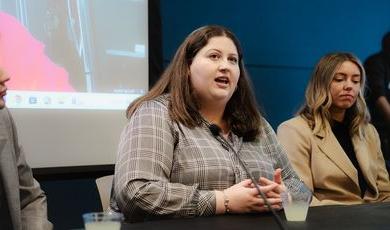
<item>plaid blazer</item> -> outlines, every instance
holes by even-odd
[[[168,112],[169,96],[164,95],[152,100],[145,102],[137,109],[128,122],[121,136],[115,169],[113,202],[110,209],[123,212],[127,219],[135,220],[149,216],[190,216],[211,215],[215,213],[216,200],[214,190],[221,190],[229,187],[249,177],[238,161],[237,155],[215,138],[209,129],[209,124],[206,120],[198,127],[190,129],[183,125],[173,122],[170,118]],[[293,170],[283,149],[276,139],[276,135],[270,125],[264,120],[261,135],[253,142],[243,142],[241,137],[231,134],[230,143],[256,179],[261,176],[273,179],[274,169],[281,168],[283,181],[289,187],[299,191],[308,190]]]

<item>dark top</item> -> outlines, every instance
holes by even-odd
[[[367,75],[367,103],[370,110],[371,116],[371,120],[378,132],[381,140],[381,144],[382,152],[384,157],[387,161],[387,169],[390,173],[390,124],[388,123],[383,115],[383,112],[378,109],[376,105],[377,98],[381,96],[385,96],[390,103],[390,53],[386,53],[382,51],[382,52],[373,55],[367,59],[365,63],[365,67]]]
[[[389,129],[388,123],[387,126],[381,112],[376,108],[375,104],[379,96],[385,96],[390,103],[390,55],[383,52],[381,52],[371,56],[366,60],[365,64],[365,68],[367,76],[367,87],[368,85],[367,94],[367,100],[370,110],[372,117],[372,121],[375,126],[380,128],[384,128],[385,126]]]
[[[332,130],[337,139],[344,151],[347,155],[354,166],[357,169],[358,175],[359,186],[361,190],[361,196],[363,199],[366,190],[367,188],[367,184],[362,173],[360,166],[357,160],[355,152],[351,138],[349,131],[349,124],[347,123],[343,123],[336,121],[333,120],[332,126]]]

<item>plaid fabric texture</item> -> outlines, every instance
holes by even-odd
[[[215,213],[215,195],[213,190],[221,190],[229,187],[249,177],[239,163],[236,154],[222,145],[212,134],[208,128],[209,124],[205,122],[199,127],[191,129],[172,121],[168,114],[169,96],[165,95],[154,100],[148,101],[142,104],[133,115],[126,126],[121,136],[115,169],[113,201],[110,209],[122,212],[128,219],[143,218],[150,216],[172,216],[177,217],[211,215]],[[230,143],[256,179],[262,176],[273,180],[273,173],[276,168],[281,168],[283,180],[287,187],[301,190],[306,188],[293,170],[283,149],[276,139],[276,135],[270,125],[264,120],[265,125],[259,138],[252,142],[243,142],[241,138],[232,133]]]

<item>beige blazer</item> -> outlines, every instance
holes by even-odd
[[[277,134],[280,141],[287,151],[288,157],[297,173],[313,193],[312,206],[335,204],[356,204],[370,202],[390,201],[390,187],[389,176],[386,170],[382,153],[380,149],[380,143],[378,135],[374,127],[369,124],[365,138],[354,137],[352,140],[357,159],[368,186],[363,199],[361,198],[357,170],[349,159],[334,135],[329,125],[326,130],[323,130],[317,134],[314,134],[308,124],[302,117],[298,116],[282,123],[278,128]]]

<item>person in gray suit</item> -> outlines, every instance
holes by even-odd
[[[47,202],[46,197],[39,184],[33,177],[32,171],[27,163],[22,149],[18,142],[16,127],[9,111],[5,106],[4,98],[7,88],[5,84],[10,78],[0,68],[0,229],[13,229],[17,230],[22,229],[36,230],[47,229],[53,229],[52,225],[47,218]]]

